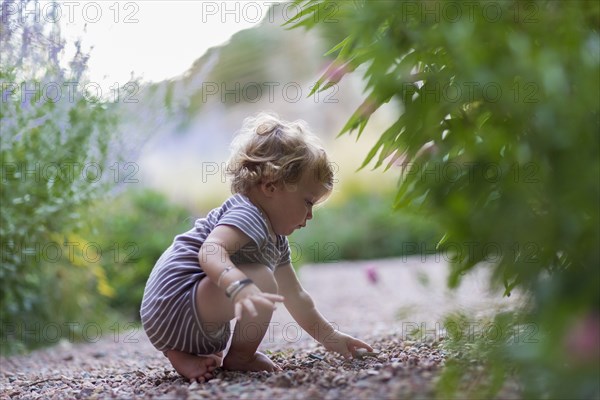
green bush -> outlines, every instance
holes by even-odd
[[[107,281],[114,293],[109,300],[110,306],[124,315],[130,321],[138,321],[141,301],[145,284],[155,263],[177,235],[190,229],[195,221],[185,209],[171,204],[165,196],[150,189],[130,188],[115,197],[97,205],[95,212],[96,217],[93,223],[94,228],[86,236],[93,238],[100,248],[106,249],[101,262],[106,273]]]
[[[446,234],[440,244],[458,249],[451,265],[449,287],[456,287],[464,274],[483,261],[490,261],[494,283],[504,285],[506,296],[516,287],[531,294],[532,302],[524,314],[543,333],[538,344],[504,343],[491,361],[506,371],[517,367],[528,397],[600,397],[598,357],[589,361],[589,355],[600,353],[597,337],[600,326],[600,219],[599,215],[600,193],[600,96],[600,4],[596,1],[485,1],[463,2],[423,1],[353,1],[305,0],[296,2],[302,11],[289,24],[340,32],[346,38],[331,51],[338,56],[319,81],[321,90],[340,81],[345,74],[362,70],[367,85],[365,101],[348,120],[341,133],[362,132],[373,112],[388,101],[398,105],[395,119],[366,158],[365,165],[374,160],[376,166],[398,164],[404,166],[394,205],[398,208],[417,209],[440,222]]]
[[[393,204],[389,193],[371,193],[360,192],[345,196],[347,199],[341,204],[327,204],[316,209],[313,220],[309,221],[306,228],[295,232],[289,239],[292,251],[292,261],[299,266],[305,263],[332,262],[343,260],[369,259],[401,256],[424,252],[432,253],[436,251],[436,245],[443,233],[435,222],[426,220],[419,216],[400,213],[394,218],[389,217]]]
[[[66,46],[57,25],[41,22],[24,12],[32,6],[22,1],[2,4],[0,80],[2,91],[0,153],[2,168],[0,199],[0,242],[2,246],[2,261],[0,267],[0,346],[3,352],[44,344],[52,335],[46,334],[50,323],[57,323],[61,328],[58,336],[73,336],[68,324],[86,319],[94,321],[102,315],[102,295],[109,294],[102,269],[83,262],[73,246],[69,247],[72,237],[85,221],[85,209],[105,188],[102,171],[106,169],[109,145],[117,119],[110,108],[85,92],[83,78],[88,57],[76,43],[76,53],[66,69],[60,60]],[[19,12],[8,12],[8,8],[14,6]]]

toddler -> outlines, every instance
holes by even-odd
[[[257,349],[267,330],[276,302],[282,302],[298,324],[328,350],[337,352],[347,358],[355,356],[358,347],[373,351],[368,344],[334,329],[318,311],[311,297],[301,286],[292,266],[287,235],[305,226],[312,217],[313,206],[327,197],[333,188],[333,172],[326,154],[302,121],[287,122],[265,113],[244,120],[244,127],[233,142],[233,153],[227,165],[227,173],[232,179],[232,196],[205,217],[197,220],[190,231],[177,236],[155,265],[146,284],[140,313],[143,326],[152,344],[166,355],[176,371],[191,381],[204,382],[212,378],[214,369],[222,365],[223,369],[249,371],[277,371],[281,368]],[[232,338],[229,323],[233,318],[237,319]],[[222,354],[231,336],[231,344],[224,358]]]

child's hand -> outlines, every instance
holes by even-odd
[[[357,349],[362,348],[372,352],[373,348],[365,342],[343,333],[339,331],[335,331],[332,335],[328,336],[322,343],[327,350],[337,352],[347,359],[357,356]]]
[[[254,284],[249,284],[243,288],[235,295],[234,299],[235,303],[234,308],[234,314],[236,319],[239,320],[242,318],[244,311],[248,312],[251,317],[256,317],[258,314],[256,307],[261,306],[273,310],[276,308],[276,302],[283,302],[285,297],[275,294],[263,292]]]

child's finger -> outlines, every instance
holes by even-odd
[[[263,296],[258,296],[253,300],[259,303],[268,308],[275,309],[275,304],[271,301]]]
[[[285,299],[283,296],[275,294],[267,293],[263,293],[262,296],[272,301],[282,302],[286,300]]]
[[[277,371],[283,371],[282,367],[276,363],[274,363],[274,370]]]
[[[256,317],[258,314],[256,309],[251,299],[247,298],[241,301],[241,302],[245,307],[248,311],[252,317]]]
[[[359,348],[363,348],[371,352],[373,351],[373,348],[371,346],[364,342],[358,339],[354,339],[353,338],[352,345],[354,349]]]
[[[236,319],[236,320],[240,320],[242,316],[242,305],[239,303],[235,303],[234,308],[234,315]]]

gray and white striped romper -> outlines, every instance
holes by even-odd
[[[226,225],[235,226],[251,238],[250,242],[232,255],[230,260],[236,265],[254,263],[265,265],[274,271],[277,266],[290,262],[290,252],[288,240],[285,236],[277,235],[275,242],[270,236],[266,222],[258,208],[244,195],[236,194],[224,202],[222,206],[209,212],[206,217],[196,220],[194,227],[186,233],[176,236],[172,244],[161,256],[154,267],[146,284],[140,312],[142,324],[152,344],[160,351],[177,350],[193,354],[213,354],[225,349],[230,336],[230,329],[228,323],[219,329],[217,334],[210,336],[204,330],[196,308],[195,296],[197,284],[207,276],[199,263],[198,253],[207,236],[217,225]]]

